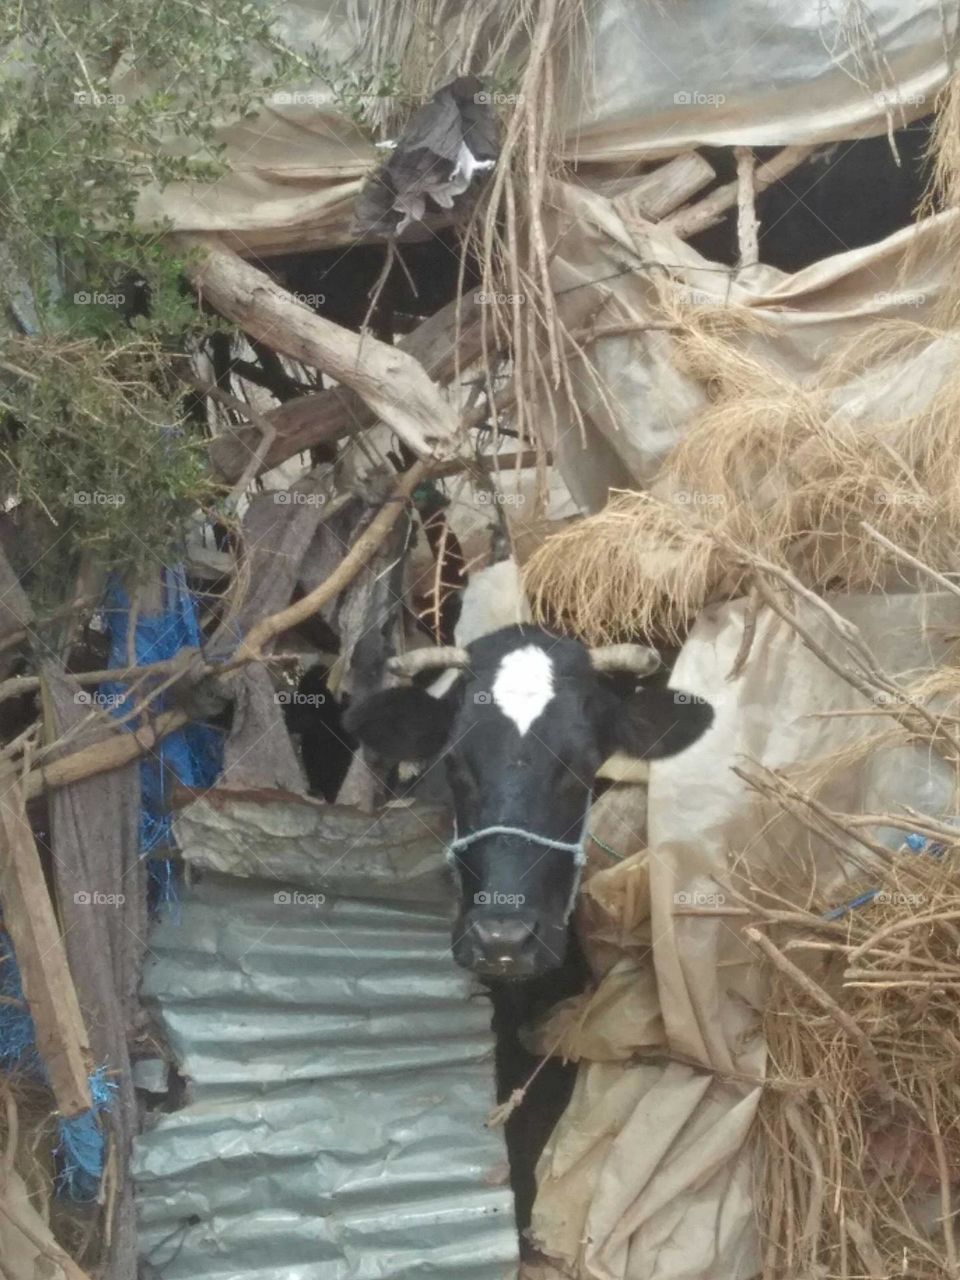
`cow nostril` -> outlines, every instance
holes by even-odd
[[[509,917],[479,917],[472,922],[472,931],[476,941],[486,955],[500,963],[506,964],[513,963],[525,945],[534,935],[534,931],[526,921],[516,916]]]

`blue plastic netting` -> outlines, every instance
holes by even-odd
[[[39,1076],[42,1071],[42,1065],[36,1048],[34,1023],[25,1002],[20,974],[8,935],[0,931],[0,1001],[0,1066],[6,1071],[18,1069],[31,1076]]]
[[[203,725],[192,725],[167,736],[141,762],[140,850],[144,857],[171,841],[169,791],[173,781],[200,788],[212,785],[221,769],[223,744],[221,732]],[[182,648],[200,646],[201,638],[194,600],[187,587],[182,568],[163,570],[164,608],[159,614],[138,614],[135,630],[135,654],[138,665],[146,665],[170,659]],[[128,650],[129,600],[121,584],[114,578],[108,585],[103,613],[110,639],[109,666],[126,666]],[[153,903],[168,901],[176,895],[170,861],[152,858],[149,865]],[[125,686],[117,682],[100,686],[100,698],[119,716],[129,709],[125,701]],[[166,708],[163,694],[151,704],[151,715]],[[138,700],[143,697],[144,684],[133,695]]]
[[[92,1107],[78,1116],[58,1118],[58,1144],[54,1152],[57,1162],[56,1190],[80,1201],[96,1197],[103,1166],[104,1139],[99,1116],[108,1106],[117,1084],[106,1079],[106,1067],[100,1067],[89,1078]],[[6,1072],[16,1071],[38,1083],[48,1083],[47,1073],[37,1049],[34,1023],[24,999],[21,977],[8,934],[0,929],[0,994],[6,998],[0,1002],[0,1067]]]

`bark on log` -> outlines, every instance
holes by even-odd
[[[697,152],[693,151],[678,156],[642,177],[618,180],[608,194],[617,213],[637,214],[651,221],[660,221],[716,179],[714,168]]]
[[[397,347],[390,346],[368,335],[363,337],[318,315],[266,275],[233,252],[202,238],[181,237],[191,247],[204,249],[202,261],[188,272],[199,295],[245,332],[281,354],[328,373],[339,382],[353,389],[376,416],[388,424],[419,458],[442,462],[458,453],[458,414],[419,362]]]

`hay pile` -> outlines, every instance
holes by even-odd
[[[960,1018],[960,883],[955,872],[960,840],[956,837],[936,854],[892,857],[875,898],[836,920],[825,919],[819,902],[784,922],[783,911],[762,903],[757,910],[766,927],[747,931],[773,965],[773,982],[763,1021],[770,1057],[770,1087],[761,1109],[763,1158],[758,1169],[757,1204],[766,1242],[764,1276],[904,1277],[935,1280],[958,1275],[954,1222],[956,1184],[960,1176]]]
[[[960,669],[954,657],[940,668],[904,684],[878,667],[860,633],[822,600],[818,605],[843,642],[844,657],[827,663],[874,703],[878,728],[828,758],[808,762],[789,776],[749,762],[735,771],[764,802],[767,835],[783,853],[755,873],[745,858],[738,867],[737,914],[749,916],[742,935],[770,977],[761,1023],[769,1055],[766,1090],[761,1108],[756,1198],[764,1248],[763,1280],[786,1276],[836,1278],[905,1276],[918,1280],[960,1276],[953,1218],[960,1174],[960,831],[953,818],[960,795]],[[826,786],[853,766],[898,749],[915,753],[918,771],[929,780],[928,803],[938,812],[841,813],[823,803]],[[771,601],[770,573],[756,558],[739,559],[754,574],[763,599]],[[794,616],[793,629],[816,651],[811,632]],[[777,816],[791,819],[789,839],[777,838]],[[799,595],[802,585],[787,575],[778,581]],[[776,607],[790,620],[781,596]]]

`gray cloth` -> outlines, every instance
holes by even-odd
[[[301,563],[315,536],[331,491],[331,467],[322,467],[287,490],[257,494],[252,500],[243,521],[243,531],[250,587],[238,610],[226,618],[206,649],[210,660],[226,658],[242,637],[255,623],[289,605],[297,581]]]

